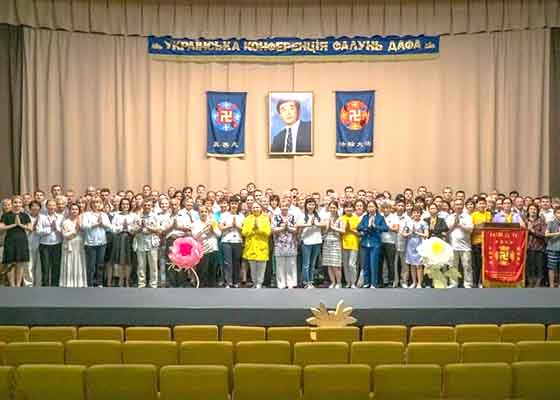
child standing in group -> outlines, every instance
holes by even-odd
[[[423,272],[423,267],[420,255],[417,250],[423,239],[428,237],[428,226],[425,221],[421,220],[422,210],[420,207],[414,207],[412,211],[412,218],[403,230],[402,236],[408,239],[406,247],[406,261],[409,266],[412,282],[410,288],[422,288]]]

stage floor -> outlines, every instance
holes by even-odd
[[[352,306],[359,325],[380,324],[429,325],[436,324],[537,322],[544,323],[560,323],[560,289],[453,289],[447,290],[425,289],[316,289],[312,290],[298,289],[289,290],[269,289],[178,289],[66,288],[0,288],[0,324],[39,325],[128,325],[231,324],[270,326],[291,325],[304,325],[307,317],[311,316],[309,308],[323,302],[332,310],[341,298],[348,306]]]

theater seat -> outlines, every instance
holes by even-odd
[[[362,341],[394,342],[400,342],[404,345],[408,344],[407,343],[407,327],[403,325],[390,325],[384,326],[364,326],[362,329]]]
[[[536,400],[556,400],[560,391],[560,362],[517,362],[512,364],[513,380],[513,399]]]
[[[261,327],[239,326],[229,326],[227,325],[222,327],[222,341],[228,341],[235,345],[238,341],[261,341],[266,340],[266,332],[265,328]]]
[[[22,365],[16,369],[16,394],[15,399],[28,400],[85,400],[85,375],[86,367],[75,365]]]
[[[407,351],[407,360],[408,364],[436,364],[442,366],[442,367],[447,364],[460,363],[460,347],[458,343],[409,343]]]
[[[516,361],[560,361],[560,342],[550,341],[523,341],[516,344]]]
[[[375,384],[373,372],[376,366],[380,365],[403,364],[404,360],[404,345],[400,342],[354,342],[351,347],[350,363],[355,364],[363,364],[371,366],[372,376],[372,389]]]
[[[8,366],[0,366],[0,399],[4,399],[8,400],[12,398],[14,377],[14,367]]]
[[[499,325],[493,324],[468,324],[462,325],[460,324],[455,326],[456,342],[462,344],[468,342],[499,342],[501,341]]]
[[[5,365],[5,357],[6,343],[2,342],[0,342],[0,366],[3,365]]]
[[[382,365],[375,368],[374,375],[375,383],[374,400],[412,400],[420,399],[424,400],[433,399],[439,399],[441,390],[442,376],[441,368],[436,365]]]
[[[168,327],[128,327],[125,332],[126,336],[126,341],[171,341],[171,329]]]
[[[503,363],[507,363],[512,364],[515,360],[515,345],[512,343],[496,343],[484,342],[482,343],[472,342],[470,343],[464,343],[461,350],[463,354],[461,358],[463,363],[492,363],[496,362]]]
[[[411,328],[410,343],[426,342],[427,343],[446,343],[455,342],[455,330],[453,327],[441,326],[418,326]]]
[[[293,344],[301,342],[311,342],[311,327],[270,327],[267,331],[267,340],[278,340],[287,341]]]
[[[166,366],[160,369],[160,400],[199,400],[203,399],[222,400],[229,400],[229,373],[227,368],[223,366],[204,366],[200,365],[194,366],[186,366]]]
[[[238,400],[297,400],[301,399],[301,367],[293,365],[248,364],[237,364],[234,369],[234,384],[233,399]]]
[[[50,326],[46,327],[31,327],[29,339],[32,342],[60,342],[64,343],[69,340],[73,340],[77,338],[77,332],[76,327],[70,326]]]
[[[178,348],[176,342],[172,341],[128,341],[122,344],[123,364],[150,364],[159,368],[168,365],[178,365]]]
[[[14,342],[25,342],[29,341],[29,328],[26,326],[0,326],[0,341],[7,343]]]
[[[65,354],[66,364],[83,365],[88,366],[102,364],[118,364],[122,363],[122,343],[119,341],[103,340],[72,340],[65,343]]]
[[[120,327],[89,326],[87,327],[82,327],[78,328],[78,340],[115,340],[120,342],[124,341],[124,329]]]
[[[510,399],[512,387],[512,373],[510,365],[506,363],[472,363],[470,364],[450,364],[444,367],[444,386],[443,397],[451,399],[474,400],[485,400]]]
[[[547,340],[552,341],[560,341],[560,324],[555,324],[553,325],[549,325],[547,329]]]
[[[304,367],[304,400],[368,400],[370,393],[370,384],[371,368],[367,365],[354,364],[352,365],[312,365]]]
[[[500,326],[502,342],[515,343],[522,341],[545,341],[545,326],[542,324],[504,324]]]
[[[349,360],[349,347],[347,343],[341,342],[315,342],[311,343],[296,343],[294,346],[294,360],[293,364],[303,367],[315,364],[346,364]]]
[[[217,325],[194,325],[190,326],[184,325],[182,326],[175,326],[173,329],[173,338],[177,343],[181,343],[185,341],[215,341],[219,340],[218,329]]]
[[[291,364],[292,360],[292,356],[290,343],[285,341],[244,341],[236,343],[235,352],[236,363],[267,364]]]
[[[19,343],[15,342],[13,343],[9,343],[6,347],[5,357],[7,365],[16,366],[24,364],[64,364],[65,360],[64,349],[64,345],[59,342],[25,342]]]
[[[360,331],[358,327],[335,327],[331,328],[318,328],[315,330],[316,336],[316,340],[319,342],[345,342],[350,345],[354,342],[360,340]]]
[[[184,342],[180,344],[179,353],[179,360],[181,365],[218,365],[226,367],[229,373],[229,378],[230,388],[232,387],[233,381],[234,348],[232,343],[222,341],[218,342],[212,341],[207,342],[197,341],[191,342]]]
[[[88,400],[157,400],[158,396],[156,387],[157,383],[156,367],[152,365],[121,365],[98,365],[88,368],[86,372],[86,394]]]

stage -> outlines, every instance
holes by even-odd
[[[228,324],[272,326],[303,325],[307,317],[311,316],[309,308],[323,302],[332,310],[341,299],[354,308],[353,314],[358,320],[358,325],[383,324],[427,325],[453,325],[463,323],[504,323],[523,322],[560,323],[560,289],[453,289],[447,290],[425,289],[316,289],[312,290],[244,289],[177,289],[67,288],[1,288],[0,293],[0,325],[131,325]]]

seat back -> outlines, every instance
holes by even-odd
[[[15,374],[16,387],[15,392],[16,394],[15,399],[36,400],[60,400],[64,399],[79,400],[85,400],[85,375],[86,367],[74,365],[23,365],[18,367]]]
[[[512,364],[513,380],[513,399],[519,399],[542,400],[550,400],[557,399],[560,392],[560,379],[557,378],[560,376],[560,362],[548,361],[541,362],[517,362]]]
[[[237,342],[235,349],[235,362],[238,363],[263,364],[291,364],[292,360],[291,347],[289,342],[283,341],[245,341],[243,342]]]
[[[445,398],[469,400],[484,400],[507,399],[511,398],[512,382],[512,373],[510,365],[506,363],[470,363],[468,364],[450,364],[445,366],[443,379],[444,385],[443,393]]]
[[[545,326],[542,324],[504,324],[500,326],[502,342],[515,343],[522,341],[545,341]]]
[[[43,327],[39,326],[37,327],[32,327],[30,331],[29,340],[32,342],[60,342],[64,343],[69,340],[73,340],[77,338],[77,331],[76,327],[70,326],[47,326]]]
[[[14,388],[13,389],[14,375],[14,367],[8,366],[0,366],[0,399],[11,399]]]
[[[552,324],[554,325],[549,325],[547,329],[547,340],[550,341],[560,341],[560,324]]]
[[[104,340],[69,340],[65,346],[65,356],[66,364],[84,365],[89,366],[99,364],[118,364],[122,363],[122,344],[120,341]]]
[[[341,342],[311,342],[309,343],[296,343],[294,346],[294,364],[303,367],[315,364],[346,364],[349,360],[349,347],[347,343]]]
[[[171,341],[171,329],[168,327],[164,327],[161,326],[157,327],[128,327],[125,331],[126,341]]]
[[[434,399],[440,399],[441,386],[442,382],[441,369],[438,365],[383,365],[376,367],[374,372],[375,386],[374,396],[375,400]]]
[[[64,349],[64,345],[60,342],[13,342],[15,343],[10,343],[6,346],[5,357],[7,365],[16,366],[24,364],[64,364],[65,360]]]
[[[455,342],[455,330],[453,327],[443,326],[419,326],[411,328],[410,339],[409,343],[416,343],[420,342],[431,343],[446,343]]]
[[[345,342],[351,345],[352,343],[360,340],[360,331],[358,327],[354,327],[346,326],[348,327],[318,328],[315,330],[316,336],[316,340],[319,342]]]
[[[371,368],[367,365],[355,364],[350,365],[312,365],[304,367],[304,400],[312,400],[316,399],[327,400],[337,400],[341,399],[350,400],[369,400]]]
[[[91,367],[86,370],[86,395],[88,400],[157,400],[157,377],[156,367],[152,365],[128,365],[120,364],[118,365],[96,365]]]
[[[479,342],[469,342],[462,345],[461,350],[462,354],[461,358],[463,363],[492,363],[496,362],[507,363],[513,363],[515,360],[515,345],[512,343],[501,343]]]
[[[460,347],[458,343],[409,343],[407,351],[407,360],[408,364],[436,364],[442,366],[449,364],[460,363]]]
[[[362,341],[396,342],[400,342],[404,345],[408,344],[407,343],[407,327],[403,325],[389,325],[385,326],[364,326],[362,329]]]
[[[241,326],[231,326],[227,325],[222,327],[222,334],[221,341],[227,341],[231,342],[235,345],[237,342],[244,341],[262,341],[266,340],[266,332],[265,328],[261,327]]]
[[[181,343],[185,341],[215,341],[219,340],[219,336],[218,327],[215,325],[192,325],[190,326],[184,325],[182,326],[175,326],[173,329],[173,335],[174,339],[177,343]]]
[[[375,384],[373,372],[376,366],[380,365],[403,364],[404,360],[404,354],[405,348],[403,343],[399,342],[354,342],[351,347],[350,362],[353,364],[363,364],[371,366],[372,377],[371,377],[372,389]]]
[[[210,366],[197,365],[195,366],[182,365],[180,366],[166,366],[161,368],[160,373],[160,395],[159,400],[198,400],[202,399],[225,400],[229,400],[229,375],[227,367],[214,365]]]
[[[120,342],[124,341],[124,330],[122,327],[108,326],[110,327],[98,326],[87,326],[78,328],[78,340],[115,340]]]
[[[301,367],[293,365],[259,364],[237,364],[234,368],[234,385],[233,398],[236,400],[261,400],[265,398],[268,400],[299,400],[301,397]]]
[[[178,348],[176,342],[170,341],[129,341],[122,343],[123,364],[149,364],[154,365],[158,368],[169,365],[178,365]]]
[[[26,326],[9,326],[5,325],[0,327],[0,341],[7,343],[14,342],[25,342],[29,341],[29,328]]]
[[[296,343],[303,342],[307,342],[311,341],[311,327],[269,327],[267,330],[267,340],[277,340],[288,341],[292,345]]]
[[[516,361],[560,361],[560,342],[552,341],[523,341],[516,344]]]
[[[455,327],[456,342],[462,344],[468,342],[499,342],[501,341],[499,325],[494,324],[460,324]]]

